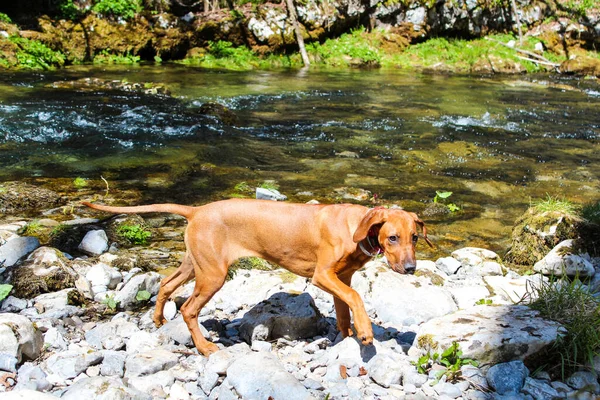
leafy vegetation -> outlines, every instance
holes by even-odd
[[[279,183],[278,185],[275,181],[269,180],[264,182],[258,186],[261,188],[271,190],[278,190],[279,188]]]
[[[84,188],[88,186],[88,180],[84,178],[78,177],[73,180],[73,184],[75,188],[80,189]]]
[[[111,294],[106,296],[102,303],[106,305],[107,309],[112,312],[116,311],[117,307],[119,302],[115,300],[114,294]]]
[[[3,13],[0,13],[0,22],[8,23],[8,24],[12,23],[12,22],[11,18],[7,15]]]
[[[37,236],[40,232],[42,230],[42,226],[41,225],[38,221],[35,220],[30,222],[29,223],[19,230],[19,234],[23,236]]]
[[[123,54],[112,54],[109,49],[107,49],[102,51],[94,57],[93,62],[95,64],[136,64],[140,62],[140,57],[129,54],[121,55]]]
[[[335,39],[329,39],[322,44],[316,43],[311,43],[307,45],[307,52],[319,61],[327,65],[337,66],[350,64],[354,60],[364,64],[380,64],[383,57],[379,48],[379,43],[375,36],[370,35],[365,32],[364,28],[358,28]]]
[[[475,366],[479,365],[476,361],[468,358],[462,358],[462,353],[457,342],[453,342],[451,346],[440,354],[436,352],[432,356],[429,350],[427,354],[420,357],[414,364],[417,368],[418,372],[424,374],[428,374],[431,370],[434,364],[439,364],[445,367],[445,369],[440,369],[436,376],[436,380],[439,380],[442,376],[446,376],[448,382],[455,382],[461,379],[461,368],[465,365],[471,365]]]
[[[151,232],[145,230],[142,226],[138,225],[133,225],[123,224],[117,228],[117,233],[122,237],[127,240],[131,243],[137,245],[146,245],[148,240],[151,236]]]
[[[569,280],[564,277],[558,280],[550,280],[528,288],[527,292],[522,302],[528,303],[531,308],[539,311],[541,316],[561,323],[566,330],[565,334],[560,335],[557,340],[547,352],[545,359],[547,369],[556,375],[560,374],[563,379],[571,372],[591,363],[594,356],[600,353],[600,299],[594,296],[590,291],[579,279]]]
[[[151,297],[151,293],[145,290],[142,290],[138,291],[135,298],[136,298],[136,301],[141,302],[147,302]]]
[[[12,285],[8,284],[0,284],[0,302],[4,300],[10,293],[13,287]]]
[[[8,40],[18,46],[18,49],[15,55],[17,60],[16,67],[18,68],[38,70],[50,70],[64,65],[65,59],[62,53],[55,51],[38,41],[24,38],[17,36],[11,36]]]
[[[132,19],[136,14],[142,10],[141,0],[97,0],[92,8],[94,11],[103,15],[121,18],[125,20]]]
[[[452,195],[452,192],[446,192],[436,191],[436,194],[433,200],[434,203],[443,203],[444,200],[448,198]],[[443,204],[447,207],[449,211],[454,212],[459,211],[460,207],[454,203],[445,203]]]
[[[492,299],[488,299],[482,298],[475,302],[475,305],[491,305],[493,304],[493,300]]]

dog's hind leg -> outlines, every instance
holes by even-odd
[[[207,356],[219,350],[215,344],[206,340],[203,336],[199,328],[198,321],[198,316],[202,308],[224,284],[227,273],[227,266],[220,267],[200,268],[196,265],[196,279],[194,291],[190,298],[184,304],[180,310],[184,320],[190,331],[195,346],[202,355]]]
[[[159,291],[157,298],[153,320],[156,326],[159,327],[163,325],[167,322],[163,315],[164,307],[171,294],[180,286],[194,278],[195,274],[193,264],[189,258],[187,252],[182,263],[178,269],[170,275],[164,278],[161,282]]]

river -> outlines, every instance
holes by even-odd
[[[240,183],[253,187],[272,180],[293,201],[344,202],[343,193],[361,194],[357,189],[367,190],[375,197],[362,204],[396,204],[421,214],[439,191],[453,192],[446,200],[460,207],[460,211],[424,218],[437,248],[432,251],[420,246],[424,256],[445,255],[462,246],[485,247],[502,253],[508,247],[512,223],[534,201],[550,195],[580,203],[598,201],[600,189],[600,88],[598,81],[544,76],[488,77],[431,75],[394,70],[220,71],[166,65],[162,66],[99,67],[77,66],[54,72],[3,72],[0,76],[0,182],[22,180],[47,186],[81,177],[93,182],[100,198],[104,194],[102,177],[109,183],[111,196],[132,190],[141,194],[137,202],[172,202],[198,204],[234,196],[249,195]],[[173,95],[159,96],[118,91],[55,88],[53,82],[74,80],[86,77],[166,84]],[[208,101],[225,104],[238,118],[231,126],[198,112],[200,106]],[[79,196],[75,187],[68,196]]]

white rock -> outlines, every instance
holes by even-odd
[[[287,196],[286,196],[282,194],[278,191],[274,189],[256,188],[256,199],[269,200],[278,201],[282,201],[287,199]]]
[[[78,248],[80,251],[91,256],[96,256],[100,255],[105,252],[108,248],[108,238],[104,230],[93,230],[88,232],[87,232],[82,241],[79,245]]]
[[[14,266],[19,260],[36,249],[40,246],[39,240],[34,237],[16,237],[9,240],[0,247],[0,265],[4,265],[6,267]]]
[[[67,388],[65,392],[62,394],[61,399],[72,400],[92,399],[97,400],[151,400],[152,396],[148,395],[133,388],[126,386],[121,379],[113,377],[103,377],[99,376],[82,379],[76,383]]]
[[[4,393],[0,393],[0,399],[3,400],[54,400],[58,399],[55,396],[48,394],[29,389],[25,389],[21,390],[15,390],[8,392]]]
[[[449,275],[455,274],[461,266],[460,261],[453,257],[445,257],[439,258],[436,262],[436,266],[442,271]]]
[[[6,313],[0,314],[0,352],[14,356],[20,363],[23,359],[28,360],[33,360],[39,357],[43,346],[43,340],[41,332],[37,329],[29,319],[21,315]]]
[[[534,271],[549,275],[561,276],[564,272],[568,276],[573,276],[578,275],[582,277],[594,276],[595,270],[589,259],[589,255],[573,254],[574,248],[574,240],[570,239],[562,242],[556,246],[541,260],[534,265]]]
[[[174,319],[177,313],[177,307],[175,302],[173,301],[167,301],[165,304],[163,314],[166,320],[170,321]]]

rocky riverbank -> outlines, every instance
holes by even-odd
[[[313,65],[329,66],[414,68],[442,72],[481,73],[515,73],[549,71],[587,75],[600,75],[600,62],[597,51],[600,40],[600,9],[583,1],[517,1],[515,10],[510,2],[430,1],[393,2],[383,1],[364,3],[344,0],[320,2],[310,0],[296,5],[303,38],[307,42],[309,59]],[[202,12],[177,8],[171,13],[149,9],[126,17],[99,14],[81,6],[76,16],[66,17],[56,10],[52,16],[28,14],[18,7],[0,8],[12,14],[0,19],[0,67],[17,68],[48,68],[85,62],[104,63],[127,63],[176,61],[198,66],[244,69],[278,67],[298,67],[302,65],[291,23],[285,5],[266,2],[258,5],[248,4]],[[516,39],[519,29],[523,31],[524,39]],[[22,21],[25,27],[12,23],[11,17],[16,21]],[[480,40],[487,35],[493,40]],[[463,42],[452,38],[470,39]]]
[[[539,293],[536,288],[553,286],[545,274],[577,274],[585,281],[578,287],[597,296],[600,288],[600,261],[564,239],[564,218],[551,219],[547,227],[541,222],[527,234],[545,237],[544,246],[572,247],[569,251],[554,250],[535,265],[534,272],[521,275],[507,268],[498,255],[486,249],[468,248],[455,250],[449,257],[419,261],[416,276],[402,276],[389,270],[382,260],[374,260],[356,274],[351,285],[359,292],[374,323],[375,344],[365,348],[352,338],[342,340],[335,327],[335,313],[331,296],[314,287],[309,281],[260,262],[239,264],[226,284],[203,309],[199,319],[204,335],[223,349],[207,358],[197,354],[178,309],[194,288],[191,282],[176,291],[164,310],[168,323],[157,330],[150,319],[161,276],[154,265],[175,265],[182,254],[183,221],[166,216],[129,220],[118,216],[104,220],[90,219],[84,210],[74,205],[67,216],[58,217],[49,209],[46,220],[38,220],[39,238],[31,236],[31,222],[10,216],[0,226],[1,282],[13,284],[12,292],[0,304],[0,392],[0,398],[50,399],[54,398],[191,399],[264,399],[268,398],[337,399],[458,398],[593,399],[600,395],[600,357],[594,358],[593,363],[564,377],[551,365],[538,370],[552,345],[566,332],[564,327],[525,305]],[[153,232],[153,248],[130,244],[117,234],[119,226],[136,224]],[[52,242],[39,232],[58,225],[64,240]],[[55,204],[41,199],[35,204]],[[559,266],[566,264],[573,269],[566,271]]]

